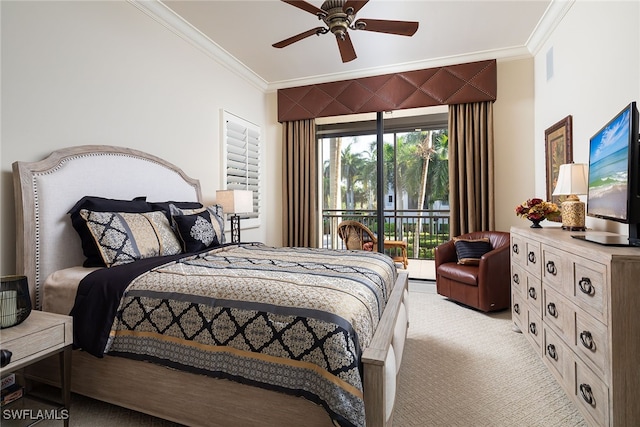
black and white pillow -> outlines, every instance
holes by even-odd
[[[208,209],[201,212],[192,214],[174,215],[173,220],[175,230],[181,242],[182,248],[184,252],[195,252],[220,245],[215,228],[212,222]]]
[[[225,239],[224,228],[225,224],[223,216],[222,206],[218,205],[209,206],[205,208],[187,209],[171,204],[170,209],[171,215],[174,219],[178,216],[187,215],[191,215],[207,211],[209,214],[210,220],[214,229],[219,244],[225,243]]]
[[[105,265],[109,267],[125,264],[141,259],[158,256],[181,254],[182,248],[164,213],[159,211],[140,213],[114,212],[96,212],[81,208],[79,215],[84,221],[99,250]]]

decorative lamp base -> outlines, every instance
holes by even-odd
[[[234,243],[240,243],[240,217],[236,214],[235,214],[230,217],[231,229],[231,242]]]
[[[585,204],[579,200],[566,199],[561,205],[562,227],[563,230],[574,231],[582,231],[586,230],[585,225]]]

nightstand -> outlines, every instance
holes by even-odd
[[[62,399],[62,406],[56,409],[64,409],[56,412],[64,422],[65,427],[68,426],[69,419],[71,376],[71,360],[73,337],[73,327],[72,317],[34,310],[26,320],[20,324],[6,329],[0,329],[0,349],[12,351],[11,362],[0,369],[0,377],[4,377],[42,359],[58,354],[61,371]],[[18,406],[18,412],[26,418],[31,417],[38,412],[30,411],[28,401],[29,395],[22,398],[3,407],[3,417],[5,408],[11,406]],[[2,418],[2,424],[9,421]]]

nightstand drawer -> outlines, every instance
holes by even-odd
[[[26,357],[32,356],[57,346],[59,348],[63,347],[65,342],[65,324],[59,324],[50,327],[12,340],[2,341],[2,348],[12,352],[11,362],[15,363]]]

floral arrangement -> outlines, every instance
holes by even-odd
[[[516,215],[532,221],[541,221],[547,218],[553,218],[560,215],[560,208],[554,203],[545,201],[539,198],[533,198],[527,200],[520,205],[516,206],[515,211]]]

